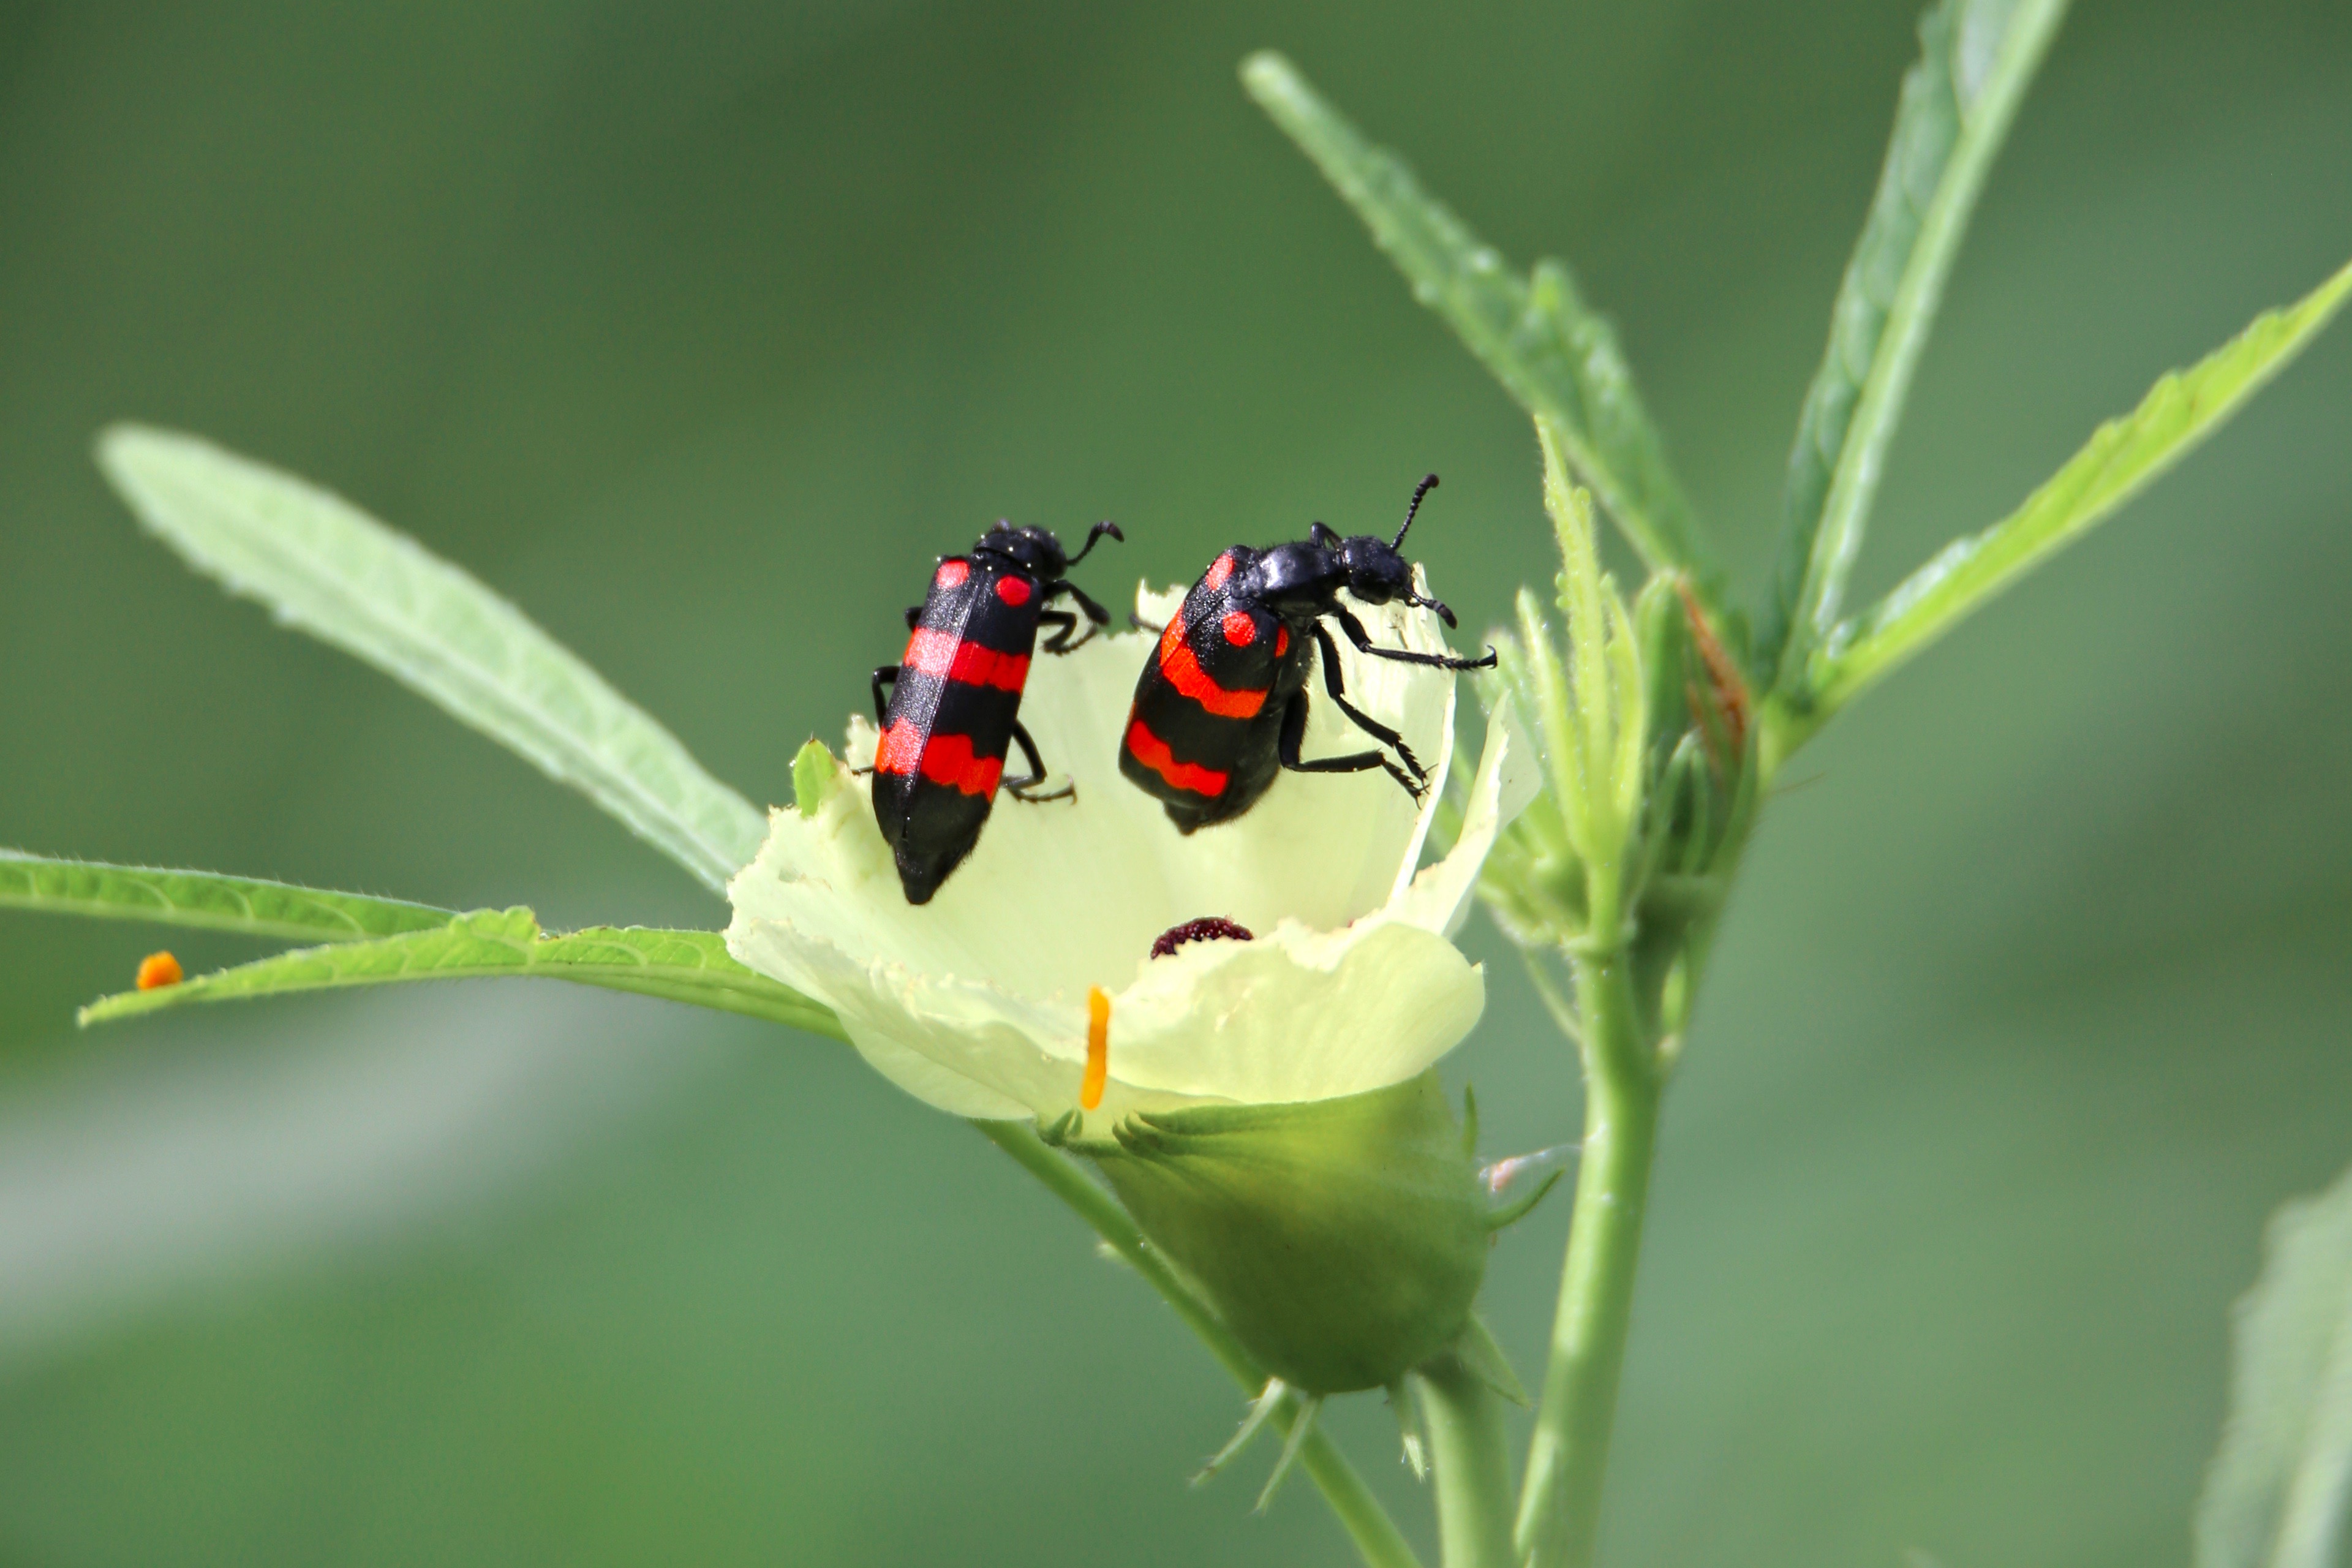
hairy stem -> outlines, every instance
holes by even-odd
[[[1627,956],[1621,947],[1573,957],[1583,1040],[1586,1099],[1584,1143],[1553,1334],[1517,1520],[1517,1547],[1529,1568],[1582,1568],[1593,1559],[1599,1511],[1638,1261],[1662,1083],[1639,1016]]]
[[[1269,1377],[1214,1313],[1178,1278],[1112,1195],[1061,1153],[1044,1143],[1025,1122],[979,1121],[971,1124],[1064,1202],[1157,1290],[1242,1387],[1255,1396]],[[1297,1458],[1352,1540],[1368,1568],[1422,1568],[1412,1549],[1339,1447],[1318,1428],[1308,1435]],[[1301,1415],[1298,1402],[1285,1400],[1276,1408],[1271,1419],[1286,1436]]]
[[[1450,1352],[1418,1368],[1413,1378],[1429,1438],[1444,1568],[1517,1568],[1512,1530],[1511,1462],[1501,1399],[1487,1383]]]

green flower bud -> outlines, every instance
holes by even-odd
[[[1463,1134],[1433,1072],[1381,1090],[1307,1103],[1192,1107],[1127,1116],[1115,1127],[1117,1144],[1087,1147],[1147,1237],[1193,1280],[1243,1343],[1284,1383],[1316,1395],[1388,1386],[1463,1333],[1488,1255],[1488,1204]]]

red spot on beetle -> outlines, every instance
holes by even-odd
[[[1247,929],[1230,920],[1220,917],[1202,917],[1172,927],[1155,940],[1150,950],[1150,958],[1156,959],[1172,955],[1184,942],[1209,940],[1253,941],[1255,935]]]
[[[1244,611],[1235,610],[1224,615],[1222,623],[1223,635],[1228,642],[1236,647],[1246,647],[1255,640],[1256,627],[1254,618]]]
[[[940,589],[951,589],[963,584],[969,577],[968,563],[961,559],[948,559],[940,563],[934,576],[935,586]]]
[[[136,987],[142,992],[178,984],[184,978],[184,969],[173,954],[166,950],[148,954],[139,965],[136,975]]]
[[[1276,654],[1278,658],[1286,655],[1290,638],[1286,626],[1278,626],[1276,647]]]
[[[998,578],[996,582],[996,594],[1006,605],[1019,606],[1027,603],[1031,597],[1033,590],[1027,578],[1008,574]]]
[[[1221,589],[1229,578],[1234,568],[1233,553],[1229,551],[1219,555],[1206,573],[1203,580],[1204,585],[1212,590]]]

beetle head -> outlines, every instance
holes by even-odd
[[[1370,535],[1350,537],[1336,542],[1350,595],[1367,604],[1384,605],[1399,598],[1413,605],[1433,610],[1449,628],[1457,625],[1454,614],[1445,605],[1414,592],[1412,564],[1402,555],[1401,547],[1425,495],[1438,485],[1438,477],[1434,473],[1424,478],[1415,489],[1403,521],[1393,539],[1386,542]],[[1316,537],[1329,545],[1327,530]]]
[[[989,553],[1008,561],[1042,580],[1051,582],[1062,578],[1071,565],[1083,559],[1099,538],[1106,534],[1123,541],[1123,535],[1114,522],[1097,522],[1089,532],[1086,545],[1074,556],[1068,555],[1055,532],[1038,527],[1014,528],[1002,520],[975,544],[974,553]]]

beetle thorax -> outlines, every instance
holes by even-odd
[[[1235,574],[1229,588],[1286,620],[1302,626],[1334,608],[1336,594],[1349,584],[1346,572],[1338,553],[1304,542],[1278,544],[1257,553],[1255,560]]]

